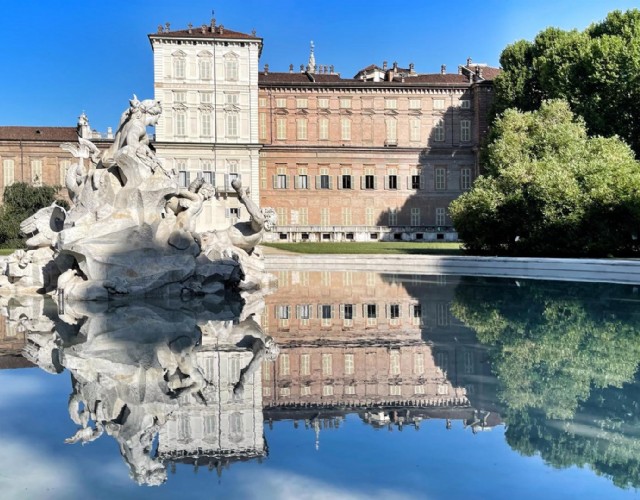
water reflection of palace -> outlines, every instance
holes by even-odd
[[[342,271],[283,271],[278,274],[279,289],[267,297],[263,323],[265,332],[274,337],[281,349],[277,360],[263,365],[263,404],[272,416],[278,408],[282,414],[294,418],[292,410],[343,408],[388,408],[380,418],[405,422],[413,419],[398,416],[410,408],[417,417],[416,409],[432,410],[441,418],[448,418],[443,409],[449,409],[449,415],[458,414],[457,418],[473,418],[473,409],[484,411],[489,408],[495,412],[491,402],[495,393],[495,379],[491,376],[486,350],[477,344],[474,332],[457,321],[450,313],[450,305],[458,279],[445,276],[400,276]],[[373,410],[367,418],[373,423],[378,413]]]

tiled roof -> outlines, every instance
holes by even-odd
[[[469,81],[467,76],[456,74],[426,74],[406,77],[403,83],[398,76],[393,82],[383,81],[379,82],[365,81],[358,79],[344,79],[336,74],[313,74],[314,81],[312,81],[306,73],[272,73],[264,74],[262,71],[259,75],[259,85],[274,85],[281,84],[286,85],[324,84],[322,83],[334,84],[332,83],[350,86],[388,86],[420,84],[449,85],[447,84],[468,85]]]
[[[237,39],[260,40],[262,39],[256,36],[226,29],[226,28],[219,26],[215,26],[213,29],[208,25],[204,28],[196,26],[190,29],[171,31],[165,31],[153,33],[148,35],[151,38],[190,38],[199,39],[203,38],[218,39]]]
[[[76,127],[39,127],[17,126],[0,126],[0,140],[46,141],[76,141],[78,137],[76,131]]]
[[[465,65],[461,67],[464,72],[475,74],[477,69],[482,69],[482,80],[494,80],[497,75],[501,73],[502,69],[493,67],[486,65],[476,65],[472,63],[471,65]]]

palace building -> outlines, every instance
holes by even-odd
[[[229,30],[212,19],[210,23],[173,31],[168,23],[149,36],[154,60],[154,93],[164,108],[152,141],[161,161],[178,172],[181,185],[185,187],[200,176],[215,186],[217,195],[205,205],[197,230],[223,227],[249,217],[230,185],[238,177],[259,205],[276,209],[279,226],[268,238],[287,241],[457,240],[448,211],[450,202],[469,189],[481,170],[477,151],[488,128],[488,114],[492,100],[493,80],[500,70],[468,60],[453,73],[448,73],[445,66],[436,74],[419,73],[412,63],[406,69],[396,64],[369,65],[350,78],[341,76],[333,66],[316,64],[313,43],[307,64],[281,72],[270,72],[268,65],[258,69],[263,40],[254,33],[247,34]],[[0,160],[2,189],[16,181],[64,185],[64,173],[74,159],[59,147],[62,142],[75,142],[77,127],[0,127]],[[113,133],[101,135],[90,129],[83,113],[78,127],[86,127],[83,137],[93,139],[101,149],[108,146]]]

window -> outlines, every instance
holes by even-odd
[[[344,140],[351,140],[351,120],[348,118],[342,118],[341,121],[341,139]]]
[[[410,225],[413,226],[419,226],[421,222],[421,219],[420,208],[414,208],[411,208],[411,216]]]
[[[421,99],[413,98],[414,99],[409,99],[409,109],[414,110],[420,110],[422,107],[422,103]]]
[[[287,99],[285,98],[276,98],[276,107],[279,108],[286,108],[287,106]]]
[[[214,172],[215,171],[211,170],[212,166],[208,161],[203,161],[202,166],[203,170],[200,172],[199,177],[202,177],[205,182],[215,187],[215,177]]]
[[[460,102],[460,107],[463,109],[468,109],[471,107],[470,104],[470,100],[468,99],[462,99],[458,102]]]
[[[226,133],[227,137],[233,138],[238,136],[238,114],[234,112],[228,112],[226,115]]]
[[[276,306],[276,313],[277,319],[290,319],[290,307],[287,305],[278,305],[280,306]]]
[[[62,186],[66,185],[65,184],[67,171],[71,163],[70,160],[61,160],[59,164],[59,184]]]
[[[425,370],[424,365],[424,354],[422,353],[415,353],[414,356],[414,363],[413,370],[414,374],[419,375],[423,375]]]
[[[393,190],[399,189],[398,188],[398,182],[397,175],[393,169],[393,173],[389,174],[387,177],[387,188]]]
[[[311,305],[309,304],[302,304],[297,306],[299,320],[300,319],[302,319],[307,320],[311,318]]]
[[[449,326],[449,309],[447,303],[438,303],[436,309],[436,322],[438,326]]]
[[[230,208],[229,211],[229,216],[233,219],[238,219],[240,216],[240,208],[236,207],[237,208]]]
[[[386,99],[385,102],[385,109],[388,109],[393,110],[397,109],[397,99]]]
[[[442,167],[436,167],[434,171],[435,190],[446,190],[447,187],[446,182],[446,169]]]
[[[2,160],[2,178],[4,187],[11,186],[15,181],[15,165],[14,160]]]
[[[331,179],[329,175],[329,172],[327,168],[320,168],[320,174],[316,181],[316,189],[331,189]]]
[[[376,304],[366,304],[365,307],[366,312],[366,316],[368,319],[372,319],[377,318],[377,308]]]
[[[394,119],[387,119],[385,123],[386,125],[386,144],[393,145],[397,144],[397,121]]]
[[[239,95],[236,93],[225,93],[225,105],[230,106],[238,106],[239,102]]]
[[[311,393],[311,387],[308,385],[304,385],[300,387],[301,394],[299,395],[304,396],[309,396]]]
[[[373,226],[374,224],[374,211],[373,207],[366,207],[365,212],[365,225],[369,226]]]
[[[323,388],[323,396],[333,396],[334,392],[334,389],[332,385],[324,385]]]
[[[308,99],[306,98],[297,98],[296,101],[296,108],[301,109],[307,109],[308,107]]]
[[[187,171],[182,170],[178,171],[178,178],[180,187],[187,188],[188,188],[189,184],[190,184],[189,179],[189,174],[191,174]]]
[[[469,120],[461,120],[460,123],[460,140],[463,142],[467,142],[471,140],[471,121]]]
[[[321,208],[320,213],[320,225],[322,226],[326,226],[330,225],[329,209],[327,208]]]
[[[433,109],[436,110],[443,110],[445,107],[445,100],[443,99],[433,99]]]
[[[435,223],[438,226],[444,226],[445,224],[445,208],[440,207],[435,209],[435,214],[436,218]]]
[[[262,140],[266,140],[267,138],[267,114],[265,113],[259,113],[259,139]]]
[[[352,224],[352,214],[351,207],[342,207],[342,224],[346,226],[348,226]]]
[[[353,304],[343,304],[342,308],[343,314],[343,319],[348,320],[352,320],[353,318]]]
[[[200,95],[200,103],[203,104],[211,104],[212,102],[212,93],[210,92],[201,92]]]
[[[397,208],[390,208],[388,213],[389,215],[389,226],[393,226],[397,225]]]
[[[414,394],[417,395],[421,395],[425,394],[425,387],[422,385],[414,385]]]
[[[286,118],[277,118],[276,123],[276,138],[279,140],[285,140],[286,138]]]
[[[283,375],[289,375],[290,373],[290,363],[289,354],[287,353],[280,353],[279,357],[280,369],[280,374]]]
[[[348,385],[344,387],[344,391],[345,395],[355,395],[355,386],[353,385]]]
[[[420,175],[412,175],[411,178],[411,189],[420,189],[421,179],[420,180]]]
[[[319,135],[319,140],[328,140],[329,138],[329,120],[326,118],[320,118],[319,121],[319,127],[318,131]]]
[[[330,305],[325,304],[320,306],[321,314],[321,318],[324,319],[331,319],[332,317],[332,306]]]
[[[277,219],[278,225],[283,226],[287,224],[287,213],[286,209],[282,207],[278,207],[277,209],[276,207]]]
[[[396,319],[400,317],[400,308],[399,304],[393,304],[389,305],[389,315],[390,319]]]
[[[225,76],[227,81],[238,81],[238,59],[234,56],[226,56],[225,61]]]
[[[410,140],[415,142],[420,141],[421,137],[421,123],[419,118],[410,118]]]
[[[389,388],[389,395],[392,396],[401,396],[402,394],[402,389],[401,385],[390,385]]]
[[[34,186],[41,186],[43,181],[43,163],[42,159],[34,159],[30,161],[31,169],[31,181]]]
[[[323,109],[328,109],[329,107],[329,99],[327,98],[320,98],[317,100],[318,104],[318,108]]]
[[[186,75],[185,76],[186,64],[185,59],[183,55],[174,56],[173,63],[174,77],[180,79],[184,79]]]
[[[344,374],[346,375],[350,375],[354,373],[354,355],[352,354],[345,354],[344,357]]]
[[[201,136],[207,137],[211,136],[211,114],[206,111],[202,113],[201,118]]]
[[[211,79],[211,59],[207,57],[204,57],[199,59],[199,67],[200,79],[207,80]]]
[[[376,180],[374,173],[374,168],[366,168],[364,174],[363,178],[363,182],[362,189],[377,189]]]
[[[291,393],[290,388],[291,387],[281,387],[279,391],[281,397],[289,397]]]
[[[310,375],[310,354],[301,354],[300,359],[300,374],[303,375]]]
[[[460,185],[460,189],[463,190],[469,190],[471,187],[471,168],[465,167],[461,169]]]
[[[332,375],[333,372],[332,367],[332,354],[329,354],[326,353],[322,354],[322,374],[326,376],[328,375]]]
[[[444,120],[440,119],[440,120],[436,121],[434,125],[433,132],[433,137],[434,141],[441,142],[445,140]]]
[[[339,103],[341,109],[350,109],[351,107],[351,98],[340,98]]]
[[[474,361],[472,352],[466,351],[463,356],[463,365],[464,373],[469,374],[473,374],[474,372]]]
[[[352,179],[351,175],[347,174],[343,174],[342,176],[341,174],[341,188],[344,189],[352,189]]]
[[[297,139],[300,140],[306,140],[307,138],[307,132],[308,124],[307,119],[298,119],[297,121],[296,119]]]
[[[308,175],[304,174],[297,175],[297,179],[296,188],[301,189],[307,189],[309,188],[308,181]]]
[[[185,112],[181,111],[177,111],[175,117],[176,136],[186,136],[186,116]]]
[[[186,91],[174,91],[174,102],[183,104],[186,103]]]
[[[267,99],[264,97],[260,97],[258,101],[260,107],[264,108],[267,107]]]
[[[390,354],[390,374],[393,375],[399,375],[401,370],[400,369],[400,352],[396,350],[397,351],[391,351]]]

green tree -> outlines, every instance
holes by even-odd
[[[590,135],[601,135],[607,137],[617,135],[630,145],[636,154],[640,154],[640,11],[635,9],[624,12],[614,11],[601,23],[594,24],[582,32],[549,28],[539,33],[532,42],[519,41],[505,48],[500,59],[503,72],[495,80],[494,114],[500,115],[510,108],[517,108],[523,111],[537,110],[546,99],[564,99],[569,103],[573,111],[583,117]]]
[[[450,212],[457,230],[467,249],[475,253],[518,255],[573,256],[634,255],[639,251],[638,238],[640,227],[640,166],[629,147],[617,138],[588,137],[584,122],[574,116],[566,101],[544,101],[538,110],[525,113],[511,108],[495,121],[483,157],[486,173],[477,180],[472,190],[451,203]]]
[[[67,201],[57,199],[58,187],[46,186],[32,186],[26,183],[15,183],[5,189],[3,200],[4,204],[0,209],[0,247],[7,248],[24,248],[24,241],[20,235],[19,227],[21,222],[42,208],[49,206],[55,201],[61,206],[68,208]]]

